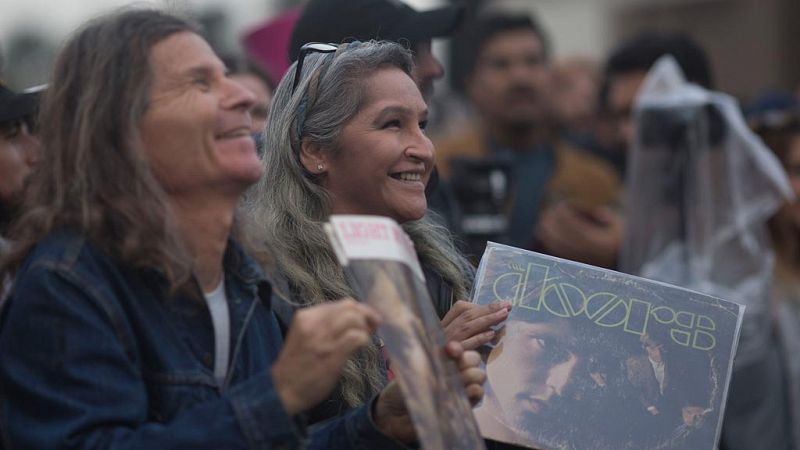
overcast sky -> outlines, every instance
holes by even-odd
[[[132,2],[128,0],[0,0],[0,39],[4,39],[15,30],[22,28],[31,28],[45,32],[55,37],[64,36],[87,19],[120,6],[133,3],[144,4],[150,3],[176,5],[180,8],[199,9],[209,5],[215,5],[225,9],[229,14],[234,26],[240,28],[254,25],[274,11],[273,0],[152,0]]]
[[[224,8],[228,13],[235,28],[243,30],[258,23],[267,17],[277,12],[277,4],[284,3],[273,0],[148,0],[133,2],[129,0],[0,0],[0,40],[2,40],[15,30],[30,27],[45,32],[55,37],[64,36],[81,23],[93,16],[126,4],[139,3],[171,4],[186,7],[199,9],[209,5]],[[443,2],[445,0],[403,0],[421,10]]]

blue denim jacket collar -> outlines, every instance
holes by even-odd
[[[223,260],[223,265],[226,269],[226,272],[236,276],[242,282],[246,284],[254,285],[266,280],[265,276],[259,265],[254,259],[247,255],[241,245],[233,238],[229,238],[225,254]]]

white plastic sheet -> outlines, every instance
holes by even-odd
[[[686,82],[677,63],[671,56],[665,56],[656,63],[648,75],[635,105],[636,140],[629,156],[627,179],[627,229],[620,258],[621,270],[728,299],[747,306],[736,364],[744,364],[760,355],[768,344],[769,330],[768,298],[774,259],[765,222],[785,200],[793,197],[787,178],[777,158],[747,127],[736,102],[732,97]]]

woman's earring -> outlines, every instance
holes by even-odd
[[[324,164],[322,163],[318,163],[316,167],[318,172],[322,172],[324,169]]]

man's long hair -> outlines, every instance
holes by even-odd
[[[179,242],[164,191],[154,177],[141,151],[139,123],[148,107],[152,78],[149,57],[153,45],[173,34],[185,31],[196,32],[194,27],[184,20],[153,9],[128,9],[91,21],[68,41],[57,59],[48,89],[43,99],[40,118],[43,159],[26,193],[24,214],[10,232],[14,247],[1,266],[3,272],[15,273],[36,243],[54,230],[67,228],[79,232],[103,251],[130,267],[156,269],[165,277],[171,289],[181,287],[191,278],[191,264],[186,250]]]
[[[334,152],[347,151],[338,147],[339,134],[346,124],[358,113],[366,99],[363,81],[382,67],[395,67],[410,75],[413,65],[410,52],[398,44],[387,42],[352,43],[335,54],[310,54],[306,57],[302,74],[296,92],[291,92],[296,63],[277,88],[265,133],[265,176],[248,194],[249,230],[250,237],[260,236],[270,255],[259,257],[268,270],[288,280],[293,292],[284,293],[295,302],[310,305],[354,295],[334,254],[322,226],[331,213],[332,200],[317,176],[304,168],[300,159],[300,141],[308,139]],[[440,275],[454,290],[456,300],[466,298],[469,282],[465,276],[466,260],[457,253],[447,231],[428,218],[401,224],[411,238],[422,263]],[[383,386],[379,371],[380,355],[374,345],[350,360],[344,369],[340,387],[345,400],[350,407],[363,403]]]

